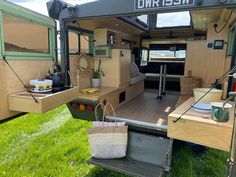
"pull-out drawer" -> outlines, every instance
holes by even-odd
[[[37,104],[30,94],[26,92],[27,91],[11,94],[8,97],[8,99],[9,109],[13,111],[25,112],[40,113],[44,113],[57,107],[64,104],[69,102],[77,98],[78,96],[78,88],[74,87],[76,88],[70,88],[56,93],[42,94],[37,94],[33,93],[34,96],[38,102]]]

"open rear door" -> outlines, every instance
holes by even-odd
[[[104,160],[92,158],[89,161],[89,163],[114,171],[118,172],[132,176],[147,177],[161,177],[164,171],[170,171],[170,166],[172,150],[172,146],[173,142],[171,139],[160,136],[158,130],[154,131],[151,133],[146,133],[145,128],[140,129],[140,125],[136,130],[137,127],[131,127],[130,125],[128,136],[128,149],[126,158],[120,159]]]

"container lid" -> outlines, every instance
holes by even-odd
[[[223,102],[212,102],[211,105],[217,107],[223,108]],[[224,105],[224,108],[230,109],[231,107],[232,109],[232,105],[227,103]]]
[[[209,91],[211,89],[209,88],[195,88],[192,90],[199,92],[204,92],[205,93]],[[222,93],[223,91],[219,89],[213,89],[209,92],[212,93]]]
[[[194,105],[193,104],[193,108],[201,110],[211,110],[212,108],[211,104],[202,103],[198,103]]]

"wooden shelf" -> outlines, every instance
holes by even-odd
[[[233,109],[231,109],[230,116],[230,120],[227,122],[217,122],[211,119],[211,115],[207,114],[199,113],[191,109],[187,114],[183,116],[181,120],[176,123],[172,122],[175,120],[194,103],[194,99],[190,98],[185,102],[181,105],[173,112],[168,116],[168,137],[189,142],[209,147],[229,152],[232,138],[233,124]]]
[[[106,87],[103,87],[99,88],[99,91],[93,94],[84,94],[80,92],[79,93],[78,98],[81,99],[92,101],[98,101],[103,97],[113,92],[118,91],[118,88]]]
[[[31,98],[30,94],[25,91],[12,94],[8,95],[8,99],[9,109],[13,111],[25,112],[40,113],[44,113],[57,107],[64,104],[69,102],[77,98],[78,96],[78,88],[74,87],[76,88],[71,88],[63,91],[51,94],[37,94],[33,93],[34,97],[37,99],[38,103],[36,103],[32,97]]]

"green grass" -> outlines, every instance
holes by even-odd
[[[42,115],[28,114],[2,124],[0,124],[0,177],[15,177],[80,177],[84,176],[89,177],[126,177],[123,175],[85,163],[90,156],[89,151],[87,135],[87,128],[91,127],[91,123],[84,121],[73,119],[67,108],[63,106]],[[182,143],[177,142],[174,147],[174,151],[172,161],[172,168],[171,172],[165,174],[165,177],[226,177],[226,161],[228,154],[220,151],[210,149],[205,153],[201,155],[194,153],[190,147]]]

